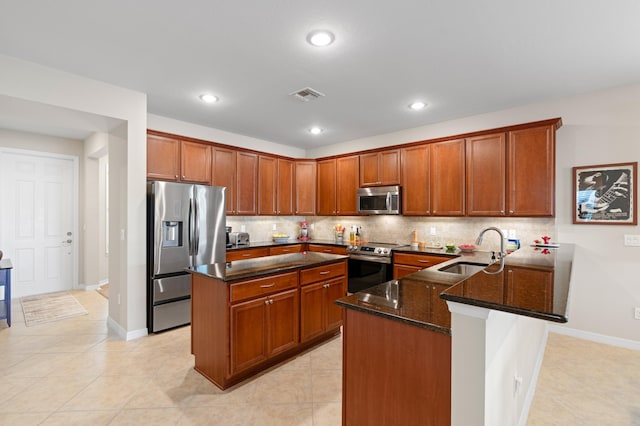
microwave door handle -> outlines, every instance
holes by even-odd
[[[387,192],[386,199],[386,210],[389,211],[390,211],[391,207],[391,193],[389,192]]]

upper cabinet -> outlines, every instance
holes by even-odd
[[[319,161],[317,163],[317,196],[316,211],[317,215],[336,215],[336,160],[332,159]]]
[[[315,215],[316,187],[316,160],[296,160],[294,164],[295,194],[294,198],[295,210],[296,215]]]
[[[277,158],[261,155],[260,154],[258,162],[258,215],[277,215],[277,179],[278,175],[277,164]]]
[[[279,158],[277,163],[278,167],[277,194],[276,198],[277,202],[277,215],[292,215],[294,212],[293,202],[294,188],[294,162],[290,160]]]
[[[550,217],[555,216],[555,135],[556,125],[544,125],[540,126],[507,132],[507,207],[508,215],[512,216],[535,217],[533,216]]]
[[[258,155],[253,153],[238,151],[236,154],[236,214],[241,215],[257,215],[257,183],[258,161]]]
[[[506,206],[506,148],[505,133],[492,134],[468,138],[466,142],[466,198],[467,216],[505,216]]]
[[[431,144],[430,163],[430,191],[431,209],[432,215],[443,216],[464,216],[465,212],[465,139],[458,139],[456,140],[444,141]]]
[[[422,216],[431,214],[430,207],[430,144],[401,148],[402,180],[402,211],[403,215],[413,215]]]
[[[335,159],[322,160],[317,162],[317,203],[316,210],[318,215],[358,215],[357,206],[356,195],[358,187],[358,182],[359,156],[349,156]]]
[[[359,180],[360,186],[395,185],[400,184],[400,149],[394,149],[359,155]]]
[[[226,213],[230,215],[236,214],[236,151],[234,150],[218,147],[213,147],[213,185],[227,187],[226,196]]]
[[[208,184],[211,184],[211,146],[203,143],[190,142],[168,137],[153,135],[147,135],[147,178],[151,179]]]

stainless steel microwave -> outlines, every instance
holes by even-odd
[[[357,195],[358,213],[366,215],[393,214],[401,214],[401,191],[400,186],[395,186],[388,186],[374,187],[358,188]]]

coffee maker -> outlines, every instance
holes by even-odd
[[[301,223],[301,227],[299,239],[301,241],[309,241],[310,237],[309,238],[308,225],[307,221],[302,221]]]

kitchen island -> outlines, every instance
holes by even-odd
[[[491,252],[478,252],[462,254],[443,263],[340,299],[336,303],[343,307],[343,422],[350,425],[371,424],[491,424],[496,418],[504,420],[504,409],[526,415],[524,390],[535,384],[536,364],[541,358],[546,340],[546,321],[567,322],[567,306],[573,246],[564,245],[560,248],[525,247],[505,257],[502,271],[498,262],[478,273],[459,266],[491,263]],[[465,307],[490,312],[488,328],[474,320],[467,323],[461,313],[443,314],[444,303],[456,303],[463,312]],[[521,386],[517,398],[513,398],[514,386]],[[508,393],[516,402],[505,400]],[[501,357],[495,364],[495,353]],[[452,274],[441,270],[459,271]]]
[[[192,351],[195,357],[195,369],[221,389],[225,389],[340,333],[342,321],[340,309],[333,302],[346,294],[347,268],[347,256],[307,252],[271,256],[252,259],[198,266],[189,269],[192,275],[191,317]]]

